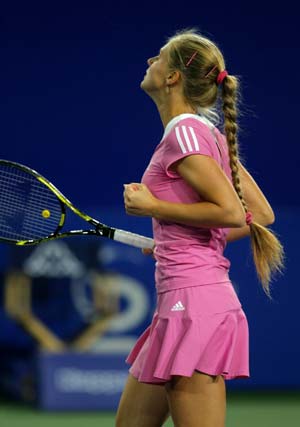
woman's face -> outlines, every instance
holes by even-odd
[[[141,87],[145,92],[150,93],[161,90],[161,89],[166,87],[167,77],[169,73],[168,58],[167,54],[168,48],[166,44],[160,51],[159,55],[152,57],[147,60],[148,66],[146,73],[142,82],[141,83]]]

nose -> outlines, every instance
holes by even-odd
[[[148,67],[149,65],[150,67],[153,62],[153,58],[149,58],[147,61]]]

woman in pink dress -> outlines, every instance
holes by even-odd
[[[226,72],[224,59],[218,47],[208,39],[193,31],[184,31],[170,38],[157,56],[149,59],[147,71],[140,86],[155,102],[164,127],[164,133],[140,182],[125,185],[124,197],[127,214],[152,217],[155,246],[153,255],[156,261],[155,278],[157,294],[157,306],[151,324],[138,340],[126,361],[131,365],[129,377],[120,402],[116,423],[117,427],[161,427],[170,414],[176,427],[224,427],[226,415],[226,395],[225,380],[249,377],[249,336],[247,319],[229,277],[229,262],[223,254],[226,243],[247,236],[251,236],[255,264],[265,292],[271,298],[269,284],[272,273],[282,267],[282,248],[279,241],[265,226],[274,222],[273,211],[261,190],[239,160],[237,137],[237,111],[238,79]],[[224,118],[224,134],[212,123],[216,117],[215,106],[221,102]]]

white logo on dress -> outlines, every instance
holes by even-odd
[[[179,301],[172,307],[171,311],[181,311],[185,310],[185,308],[182,303],[183,302]]]

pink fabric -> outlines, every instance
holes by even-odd
[[[246,214],[246,223],[247,225],[251,225],[253,221],[253,216],[252,212],[248,211]]]
[[[228,281],[228,273],[230,262],[224,257],[223,253],[226,243],[227,229],[215,228],[202,228],[153,219],[153,231],[155,242],[155,252],[156,266],[155,275],[157,291],[162,292],[172,289],[190,287],[192,282],[196,286]],[[157,198],[171,202],[188,203],[202,202],[201,198],[176,172],[172,171],[172,165],[178,160],[190,155],[203,155],[211,157],[222,167],[227,176],[231,180],[231,171],[229,165],[228,151],[225,137],[215,128],[216,141],[210,128],[198,116],[190,114],[184,114],[177,117],[170,122],[160,143],[156,148],[150,163],[143,176],[142,180]]]
[[[249,378],[249,336],[247,320],[231,282],[220,284],[187,288],[166,292],[158,295],[157,309],[154,314],[152,323],[140,337],[127,359],[127,363],[131,363],[130,373],[141,382],[152,383],[166,383],[173,375],[192,376],[195,370],[201,371],[210,375],[221,375],[227,380],[235,378]]]
[[[165,383],[174,375],[191,376],[196,370],[212,375],[221,375],[226,379],[249,377],[249,336],[247,319],[228,276],[230,262],[222,255],[226,244],[227,229],[217,228],[211,229],[187,226],[153,219],[155,245],[156,270],[155,274],[158,297],[157,307],[151,324],[141,336],[127,358],[127,362],[131,364],[130,373],[141,382],[154,383]],[[142,180],[156,197],[172,202],[187,203],[202,202],[201,198],[172,168],[173,163],[187,155],[203,155],[211,157],[219,164],[229,179],[231,179],[227,146],[225,138],[211,123],[191,114],[184,114],[173,119],[167,126],[163,137],[156,149]]]
[[[222,71],[221,71],[217,77],[217,83],[218,85],[222,84],[222,83],[224,79],[228,74],[229,73],[225,70],[224,70]]]

